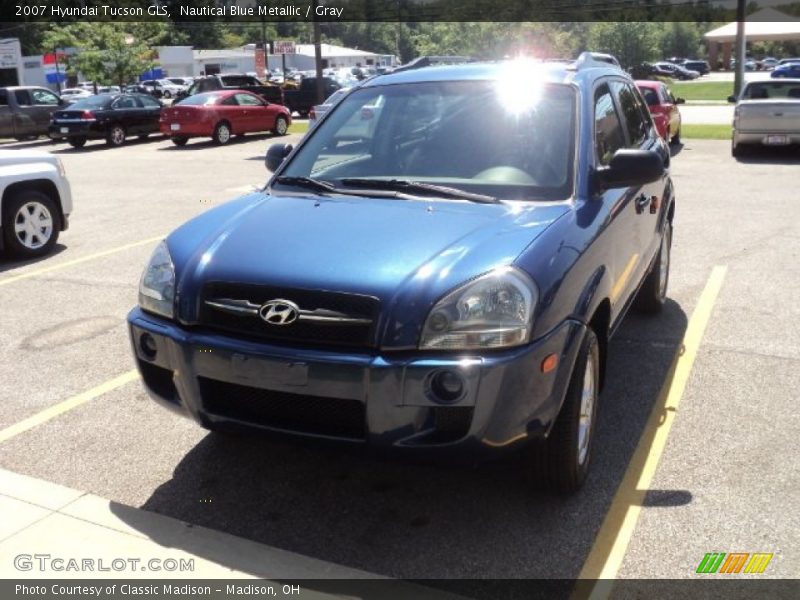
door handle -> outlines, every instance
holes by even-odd
[[[651,202],[651,197],[644,195],[646,194],[642,194],[636,198],[635,203],[636,213],[641,214],[646,206]]]

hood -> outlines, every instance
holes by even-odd
[[[180,296],[196,298],[205,282],[232,282],[355,293],[377,297],[385,307],[401,296],[409,294],[428,305],[456,285],[499,266],[508,265],[552,222],[569,210],[568,204],[540,203],[479,204],[461,201],[378,199],[356,197],[274,196],[257,193],[203,214],[174,232],[167,240],[176,266]],[[181,318],[193,320],[183,308]]]
[[[34,150],[14,149],[16,150],[0,150],[0,166],[6,166],[20,164],[28,164],[38,162],[44,162],[52,164],[57,164],[57,159],[49,153],[44,151]]]

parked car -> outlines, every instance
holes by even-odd
[[[122,91],[120,86],[101,86],[97,88],[97,94],[110,94],[119,93]]]
[[[800,78],[800,62],[795,63],[789,62],[775,68],[770,74],[770,78]]]
[[[771,57],[766,57],[760,61],[761,65],[764,70],[771,70],[775,68],[779,63],[778,59]]]
[[[175,85],[182,88],[187,89],[194,82],[194,78],[190,77],[168,77],[166,79]]]
[[[316,77],[304,77],[300,82],[298,89],[292,90],[288,89],[284,91],[285,104],[292,112],[296,112],[302,117],[306,117],[315,104],[318,104],[317,100]],[[323,98],[327,99],[331,95],[342,86],[332,78],[328,77],[323,77]]]
[[[711,70],[708,61],[704,60],[700,60],[690,59],[691,60],[686,60],[681,63],[680,66],[691,71],[695,71],[701,76],[708,74]]]
[[[778,65],[782,65],[790,63],[800,63],[800,57],[797,57],[793,58],[788,58],[780,59]]]
[[[652,65],[658,70],[658,74],[666,74],[671,77],[681,80],[692,80],[699,77],[699,73],[685,68],[679,65],[667,62],[659,62]]]
[[[62,100],[71,103],[76,101],[80,99],[89,97],[94,94],[90,91],[83,88],[66,88],[61,91],[60,96]]]
[[[243,90],[254,93],[270,103],[284,104],[284,96],[283,91],[279,86],[271,84],[265,84],[256,78],[245,74],[230,73],[230,74],[213,75],[198,78],[186,91],[178,95],[178,100],[200,93],[225,90]]]
[[[157,98],[171,99],[178,96],[185,91],[185,87],[177,85],[166,79],[160,79],[158,80],[145,80],[141,82],[141,85],[145,87],[151,95]]]
[[[349,92],[351,88],[341,88],[333,93],[333,94],[326,99],[324,103],[313,106],[309,113],[309,126],[313,124],[323,115],[329,110]]]
[[[732,156],[739,157],[747,147],[762,146],[784,146],[792,144],[800,144],[800,79],[791,79],[756,81],[747,83],[741,91],[739,97],[731,96],[727,100],[736,103],[733,122],[732,147]]]
[[[51,116],[54,112],[68,104],[47,88],[27,86],[0,87],[0,137],[10,137],[19,140],[33,139],[47,134]]]
[[[55,156],[46,152],[21,149],[0,150],[0,250],[22,259],[29,259],[44,255],[51,251],[57,242],[60,232],[67,229],[72,208],[72,195],[62,162]]]
[[[679,143],[681,132],[681,117],[678,106],[686,101],[682,98],[676,98],[663,82],[646,80],[636,80],[636,84],[647,105],[659,135],[668,142]]]
[[[294,150],[283,144],[271,145],[265,160],[275,173],[265,189],[221,205],[184,224],[157,246],[140,279],[139,305],[127,316],[132,347],[145,388],[154,399],[213,430],[256,428],[263,432],[343,441],[418,455],[494,453],[531,443],[526,469],[560,492],[574,492],[582,485],[592,460],[595,427],[609,339],[632,304],[655,313],[664,305],[669,275],[674,201],[666,144],[658,136],[634,82],[620,69],[590,59],[544,69],[526,64],[473,64],[410,70],[371,79],[342,99]],[[376,122],[356,140],[347,132],[362,121]]]
[[[54,113],[49,129],[49,135],[55,139],[66,139],[71,146],[79,149],[90,139],[105,139],[108,146],[121,146],[129,136],[137,136],[142,139],[159,130],[159,118],[162,107],[159,101],[148,95],[142,94],[102,94],[81,100],[64,109]]]
[[[253,132],[271,131],[276,135],[285,135],[291,123],[291,117],[287,108],[279,104],[270,104],[255,94],[244,91],[233,90],[202,93],[189,96],[171,107],[162,110],[160,120],[160,129],[163,134],[169,137],[176,146],[184,146],[190,137],[211,137],[216,144],[226,144],[233,135],[242,135]]]

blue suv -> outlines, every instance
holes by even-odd
[[[186,222],[157,247],[140,281],[139,304],[128,316],[133,351],[146,389],[154,399],[212,430],[258,429],[275,434],[335,440],[412,454],[470,456],[525,446],[531,474],[552,489],[569,494],[581,487],[588,470],[609,339],[632,304],[656,313],[664,304],[669,272],[675,196],[668,172],[669,154],[632,79],[619,69],[586,53],[573,63],[515,61],[412,69],[372,78],[345,96],[297,146],[272,145],[266,155],[267,167],[275,172],[264,190],[229,202]]]

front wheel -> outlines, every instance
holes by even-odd
[[[643,312],[653,314],[660,312],[664,306],[669,279],[671,256],[672,224],[666,221],[657,258],[640,289],[636,300],[638,308]]]
[[[214,143],[221,145],[227,144],[230,141],[232,133],[230,127],[227,123],[223,122],[216,125],[212,137]]]
[[[288,123],[285,117],[279,115],[276,119],[274,127],[272,131],[274,135],[282,136],[287,134],[288,128]]]
[[[582,486],[588,473],[591,460],[599,396],[600,368],[600,352],[597,338],[593,330],[587,329],[582,341],[562,407],[548,438],[532,448],[532,468],[536,483],[558,493],[569,494],[577,492]]]
[[[14,195],[3,209],[2,222],[3,235],[6,246],[12,254],[25,259],[41,256],[49,252],[56,243],[60,229],[60,218],[56,204],[50,196],[35,190],[28,190]]]

